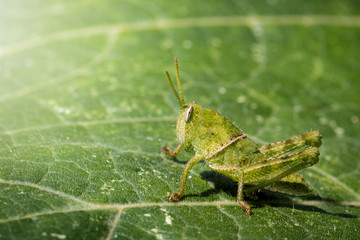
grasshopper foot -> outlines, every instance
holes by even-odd
[[[182,194],[177,193],[173,193],[169,196],[168,200],[171,201],[175,201],[179,200],[182,196]]]
[[[166,146],[167,147],[163,147],[162,150],[162,151],[167,152],[168,156],[175,157],[176,156],[176,152],[171,150],[170,148]]]
[[[251,215],[252,213],[251,207],[246,203],[244,201],[240,201],[238,202],[242,208],[246,213],[247,215]]]

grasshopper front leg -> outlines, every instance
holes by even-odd
[[[202,157],[200,156],[195,155],[192,159],[189,160],[185,166],[181,182],[180,186],[179,191],[178,193],[173,193],[168,197],[169,201],[175,201],[180,199],[183,195],[187,178],[188,172],[194,165],[202,159]]]

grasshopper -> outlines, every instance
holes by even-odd
[[[322,134],[318,131],[311,131],[290,139],[261,146],[254,142],[243,132],[235,126],[227,119],[219,113],[207,108],[204,108],[195,102],[185,103],[180,81],[178,62],[175,57],[176,76],[179,94],[177,92],[167,71],[165,72],[171,88],[180,105],[180,112],[177,120],[176,133],[179,144],[174,151],[167,147],[162,148],[170,156],[176,156],[182,148],[196,153],[186,164],[182,176],[179,192],[173,193],[169,196],[169,201],[177,201],[183,196],[188,173],[191,168],[203,158],[211,169],[220,173],[228,177],[234,181],[238,182],[237,201],[242,208],[248,215],[253,214],[250,205],[245,202],[243,198],[243,193],[247,197],[251,198],[254,191],[264,188],[270,190],[295,195],[305,195],[312,192],[310,185],[299,175],[293,172],[301,169],[306,168],[318,163],[319,159],[319,148],[321,144]],[[244,190],[244,185],[248,186]]]

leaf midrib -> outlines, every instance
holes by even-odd
[[[184,206],[193,207],[198,206],[202,207],[213,206],[218,207],[226,205],[227,206],[238,206],[238,202],[226,200],[216,201],[190,202],[181,201],[176,203],[166,202],[133,203],[127,204],[97,204],[91,203],[54,189],[31,183],[26,183],[19,181],[8,181],[0,179],[0,183],[4,184],[15,185],[20,185],[32,187],[50,193],[57,195],[60,197],[69,199],[79,204],[80,207],[69,208],[35,213],[30,214],[19,217],[10,217],[6,219],[0,219],[0,223],[3,223],[31,218],[43,215],[47,215],[59,213],[66,213],[80,211],[85,211],[108,210],[113,209],[121,211],[125,209],[135,208],[154,207],[169,207]],[[330,201],[308,200],[299,201],[283,200],[257,200],[256,203],[276,205],[289,204],[296,204],[308,206],[345,206],[360,207],[360,201],[340,201],[336,202]]]

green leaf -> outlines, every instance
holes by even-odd
[[[292,239],[358,239],[360,208],[360,142],[359,74],[360,5],[355,1],[285,1],[279,0],[257,1],[184,1],[173,3],[169,1],[55,1],[2,1],[0,15],[0,237],[4,239],[210,239],[259,238]],[[312,129],[319,129],[324,135],[320,161],[316,166],[300,171],[320,196],[312,199],[290,197],[273,193],[261,193],[257,201],[248,200],[255,215],[247,216],[236,203],[236,184],[213,172],[203,161],[196,165],[188,179],[185,198],[177,203],[168,203],[167,196],[178,189],[185,162],[191,158],[192,153],[183,152],[174,160],[160,151],[163,146],[175,147],[177,143],[174,130],[178,111],[178,104],[166,80],[165,69],[174,77],[174,57],[178,57],[185,101],[193,101],[222,113],[259,143],[266,143],[286,139]]]

